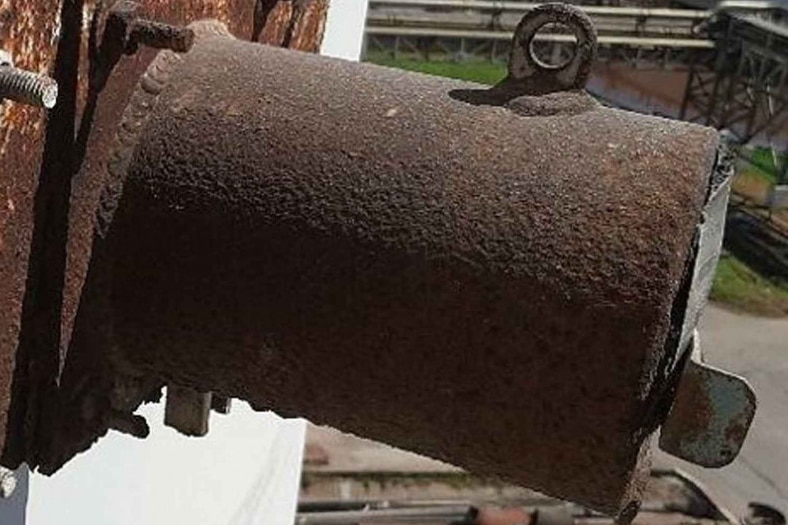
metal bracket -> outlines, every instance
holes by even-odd
[[[191,436],[203,436],[207,434],[211,407],[211,393],[202,393],[187,387],[170,384],[167,388],[167,394],[165,406],[165,425],[175,429],[183,434]]]
[[[524,15],[516,28],[512,39],[506,78],[489,89],[456,89],[449,93],[451,97],[475,105],[491,105],[504,106],[525,117],[536,116],[571,115],[595,109],[600,105],[583,91],[597,56],[598,39],[596,30],[589,16],[577,7],[561,3],[547,3],[534,8]],[[533,48],[533,43],[537,40],[540,29],[551,24],[565,26],[576,39],[574,53],[570,59],[563,63],[555,65],[548,64],[539,59]]]
[[[757,402],[753,390],[744,378],[702,363],[699,338],[696,331],[692,339],[692,354],[682,377],[674,404],[661,432],[659,443],[661,449],[675,456],[705,467],[722,467],[733,461],[742,446],[755,413]]]
[[[136,53],[140,45],[142,45],[156,49],[165,49],[180,53],[187,52],[193,44],[195,36],[192,29],[144,19],[138,16],[141,5],[135,1],[121,0],[112,7],[109,14],[108,24],[119,29],[119,34],[122,35],[124,53],[130,55]]]
[[[533,9],[522,18],[514,33],[508,67],[508,75],[504,82],[511,91],[519,90],[522,95],[543,95],[551,92],[581,89],[585,87],[597,54],[597,34],[593,24],[588,15],[576,7],[560,3],[548,3]],[[576,40],[575,52],[572,58],[562,65],[551,65],[543,63],[535,54],[532,45],[540,29],[550,24],[560,24],[566,26],[573,33]]]

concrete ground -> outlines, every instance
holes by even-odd
[[[769,504],[788,514],[788,319],[768,319],[751,317],[733,313],[711,305],[706,311],[700,325],[701,343],[705,360],[711,364],[743,376],[749,380],[758,398],[758,409],[752,426],[738,458],[729,466],[719,469],[707,469],[695,466],[657,451],[655,455],[655,465],[661,467],[678,466],[702,482],[713,495],[740,517],[749,501],[756,501]]]
[[[788,319],[775,320],[751,317],[733,313],[711,305],[706,311],[700,327],[701,341],[706,361],[745,377],[750,381],[758,396],[759,406],[753,425],[740,455],[731,465],[721,469],[704,469],[667,455],[655,449],[654,466],[661,468],[678,467],[698,480],[714,498],[738,516],[743,516],[749,501],[765,502],[788,514]],[[372,472],[407,473],[446,475],[456,471],[453,467],[389,447],[324,428],[310,427],[307,436],[305,475],[324,475]],[[317,499],[340,496],[322,489],[316,477],[311,490],[305,491]],[[359,497],[355,489],[344,487],[343,496]],[[404,492],[398,496],[404,499],[414,497],[412,492]]]
[[[329,427],[320,427],[309,424],[307,431],[305,457],[305,470],[319,472],[348,473],[371,472],[410,473],[417,472],[442,473],[457,472],[461,470],[456,467],[384,444],[343,433]]]
[[[542,495],[526,489],[500,483],[494,483],[470,477],[459,468],[380,443],[364,439],[329,428],[309,425],[307,433],[300,501],[309,502],[332,500],[351,501],[355,500],[420,501],[472,501],[478,504],[486,503],[500,505],[516,502],[520,504],[539,505],[551,500]]]

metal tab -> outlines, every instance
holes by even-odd
[[[705,467],[721,467],[731,463],[740,450],[755,413],[757,402],[753,390],[744,378],[718,369],[701,362],[699,337],[696,331],[692,339],[693,352],[684,372],[672,409],[662,429],[659,443],[662,450],[680,458]]]
[[[175,429],[183,434],[191,436],[203,436],[207,434],[211,405],[211,394],[198,392],[190,388],[171,384],[167,388],[167,394],[165,408],[165,425]]]
[[[509,60],[507,78],[501,83],[523,95],[543,95],[552,92],[583,89],[586,84],[597,55],[597,32],[591,20],[585,12],[572,5],[560,3],[547,3],[533,9],[524,16],[515,30]],[[540,29],[551,24],[565,25],[573,34],[576,40],[574,53],[570,60],[560,65],[552,65],[544,63],[535,55],[532,45]]]

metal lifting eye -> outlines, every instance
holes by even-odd
[[[524,93],[534,94],[583,88],[588,80],[597,50],[597,36],[596,31],[589,17],[577,7],[560,3],[550,3],[537,7],[524,16],[515,30],[508,68],[508,82],[513,83],[522,83]],[[569,35],[555,35],[554,39],[575,38],[574,54],[556,64],[548,63],[537,55],[535,45],[539,45],[537,34],[548,26],[562,26],[568,30]]]
[[[530,40],[529,52],[533,61],[539,66],[545,69],[561,69],[572,61],[577,52],[577,41],[572,29],[563,24],[547,23],[537,29],[536,35]]]

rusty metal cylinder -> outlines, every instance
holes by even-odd
[[[501,101],[474,84],[324,58],[237,41],[224,34],[201,35],[187,55],[160,54],[126,112],[105,230],[94,250],[109,277],[102,293],[108,300],[114,351],[127,366],[170,382],[249,401],[253,406],[297,415],[457,464],[475,473],[497,476],[610,513],[632,515],[644,482],[649,437],[658,424],[670,364],[676,360],[674,305],[692,257],[695,230],[708,190],[718,140],[715,131],[693,125],[604,108],[579,91]]]

